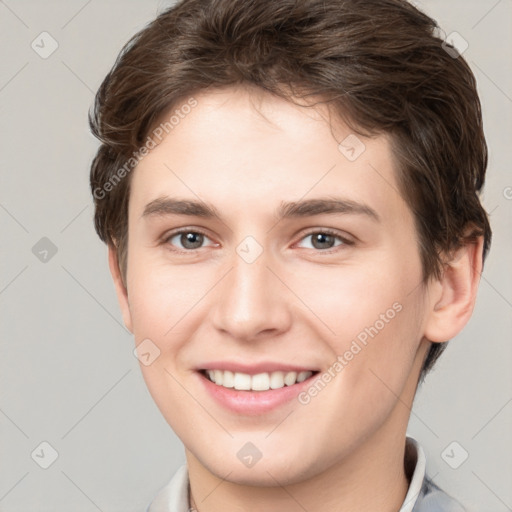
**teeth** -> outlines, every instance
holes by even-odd
[[[278,389],[284,387],[284,373],[280,371],[277,371],[270,374],[270,388],[273,389]]]
[[[251,388],[251,376],[246,374],[239,373],[235,373],[234,376],[234,388],[238,390],[250,390]],[[222,382],[219,383],[216,379],[216,384],[222,384]]]
[[[233,388],[237,390],[242,390],[265,391],[271,389],[277,389],[293,385],[304,381],[312,375],[313,371],[302,371],[298,373],[293,371],[289,372],[277,371],[269,373],[262,373],[251,375],[243,373],[219,370],[207,370],[206,374],[210,380],[218,385],[228,388]]]
[[[269,384],[270,378],[268,373],[261,373],[259,374],[253,375],[250,379],[251,385],[251,389],[254,390],[268,390],[269,388]]]
[[[233,388],[234,386],[234,376],[233,372],[229,371],[225,371],[223,376],[222,385],[225,387],[229,388]]]
[[[297,382],[302,382],[308,378],[312,375],[312,372],[308,371],[301,371],[297,376]]]
[[[288,386],[295,384],[297,376],[297,372],[289,372],[285,374],[284,379],[284,384]]]
[[[223,372],[220,370],[215,370],[214,373],[214,377],[215,381],[218,385],[222,385],[223,383]]]

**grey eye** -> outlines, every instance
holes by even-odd
[[[192,250],[197,249],[202,247],[205,240],[209,238],[201,233],[193,231],[182,231],[170,236],[166,241],[171,244],[176,246],[181,249]]]
[[[302,240],[311,239],[311,245],[306,248],[311,248],[321,250],[329,249],[334,247],[337,245],[342,245],[343,241],[340,236],[339,236],[325,232],[319,231],[317,232],[311,233],[305,236]],[[336,239],[341,241],[336,245]]]

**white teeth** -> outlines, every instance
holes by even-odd
[[[285,374],[284,380],[284,384],[288,386],[295,384],[297,375],[297,372],[289,372]]]
[[[233,372],[229,371],[224,371],[224,373],[222,383],[223,386],[229,388],[233,388],[234,386],[234,376]]]
[[[308,371],[301,371],[297,376],[297,382],[302,382],[308,378],[312,375],[312,372]]]
[[[262,373],[254,375],[253,374],[251,381],[251,386],[252,390],[268,390],[269,388],[269,382],[270,378],[268,373]]]
[[[270,375],[270,388],[273,389],[278,389],[284,387],[284,373],[280,371],[275,371],[277,372],[272,372]]]
[[[239,373],[238,372],[234,374],[234,388],[238,390],[250,390],[251,388],[251,376],[247,374]]]
[[[214,380],[216,384],[221,385],[223,384],[223,374],[224,372],[220,370],[215,370],[214,373]]]
[[[220,386],[242,390],[265,391],[271,389],[277,389],[293,385],[304,381],[312,375],[313,371],[303,371],[298,373],[293,371],[289,372],[277,371],[270,373],[266,372],[253,375],[238,372],[234,373],[230,371],[216,370],[207,370],[206,373],[210,380]]]

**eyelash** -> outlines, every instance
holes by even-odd
[[[354,245],[354,241],[345,238],[335,231],[327,228],[322,229],[317,229],[311,230],[303,234],[299,241],[301,241],[309,236],[316,234],[326,234],[338,239],[343,243],[339,245],[328,249],[320,250],[322,249],[310,249],[315,252],[323,254],[330,254],[338,251],[340,246],[350,246]],[[183,228],[166,235],[163,240],[163,244],[169,245],[169,250],[175,253],[182,254],[192,254],[198,250],[203,248],[185,250],[170,248],[169,240],[178,235],[188,233],[200,234],[207,238],[210,238],[206,233],[199,229],[194,228],[194,229]]]
[[[329,254],[338,251],[340,247],[346,246],[350,246],[354,245],[354,241],[342,236],[337,232],[330,229],[326,228],[324,229],[317,229],[311,230],[302,235],[301,240],[305,238],[314,234],[326,234],[332,236],[336,239],[340,240],[342,243],[329,249],[319,250],[312,249],[316,252],[323,254]]]

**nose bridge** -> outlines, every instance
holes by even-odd
[[[276,333],[286,328],[290,318],[287,302],[282,295],[284,291],[283,286],[268,267],[272,267],[272,258],[269,250],[265,249],[251,237],[247,237],[237,246],[230,263],[230,270],[218,291],[214,316],[214,324],[218,329],[228,332],[235,337],[243,339],[253,338],[263,331]]]

